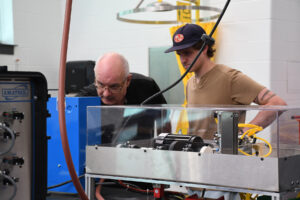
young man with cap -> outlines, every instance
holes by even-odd
[[[205,105],[209,104],[230,105],[248,105],[253,102],[260,105],[286,105],[285,101],[265,87],[256,82],[244,74],[237,70],[220,64],[215,64],[211,59],[213,56],[215,50],[210,46],[205,46],[204,50],[195,63],[189,72],[194,72],[194,76],[189,79],[186,90],[186,96],[188,105]],[[203,28],[195,24],[186,24],[175,32],[173,39],[173,47],[172,47],[165,51],[166,53],[176,51],[184,68],[188,69],[198,53],[203,43],[201,37],[205,32]],[[200,121],[190,123],[190,129],[189,133],[201,136],[205,139],[213,139],[213,134],[216,130],[216,124],[211,113],[209,113],[206,118]],[[255,118],[249,123],[265,127],[269,125],[274,119],[274,112],[259,112]],[[239,194],[238,193],[215,191],[207,191],[204,197],[217,198],[224,195],[225,199],[240,199]],[[196,191],[198,196],[202,196],[201,191]]]
[[[209,104],[230,105],[249,105],[253,102],[260,105],[286,105],[285,101],[265,87],[256,82],[244,74],[237,70],[224,65],[214,63],[210,58],[213,57],[215,50],[210,46],[206,46],[189,72],[194,72],[195,75],[190,78],[187,84],[186,91],[186,96],[188,105],[205,105]],[[201,37],[205,32],[202,27],[195,24],[186,24],[175,32],[173,39],[173,46],[164,52],[166,53],[176,51],[184,68],[188,68],[198,53],[203,43]],[[193,130],[193,134],[199,135],[207,139],[212,139],[216,126],[212,118],[210,122],[206,122],[205,124],[210,127],[210,131],[202,127],[198,127],[199,123],[194,124]],[[265,127],[269,125],[274,119],[274,113],[268,112],[261,112],[249,123]]]

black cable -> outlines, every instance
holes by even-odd
[[[143,105],[154,98],[163,93],[174,87],[176,85],[183,79],[194,65],[194,64],[203,51],[205,46],[213,40],[212,37],[212,36],[221,20],[230,2],[230,0],[227,0],[227,1],[217,21],[209,35],[210,36],[203,34],[201,38],[203,41],[203,43],[197,55],[189,67],[181,77],[171,85],[165,89],[151,96],[142,102],[141,105]]]
[[[70,180],[59,184],[47,187],[47,191],[48,190],[62,186],[72,182],[72,180]],[[85,176],[84,174],[78,177],[79,179]]]
[[[117,144],[118,140],[120,137],[122,133],[126,127],[126,126],[129,121],[134,115],[130,115],[121,126],[116,135],[112,140],[112,145],[115,146]]]
[[[204,198],[206,190],[205,187],[202,191],[201,199],[202,198]]]

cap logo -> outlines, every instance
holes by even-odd
[[[183,34],[177,34],[176,36],[175,34],[174,41],[177,43],[181,42],[184,38]]]

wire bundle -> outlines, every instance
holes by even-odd
[[[270,143],[266,140],[263,138],[256,136],[256,133],[263,130],[264,129],[260,126],[252,124],[247,124],[242,123],[238,124],[238,127],[241,128],[251,128],[244,132],[240,138],[242,141],[245,137],[257,139],[262,141],[266,143],[269,148],[269,152],[267,154],[260,156],[263,157],[268,157],[272,152],[272,147]],[[248,156],[252,156],[256,155],[255,153],[251,154],[249,154],[245,152],[239,148],[238,151]]]

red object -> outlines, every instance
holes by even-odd
[[[162,185],[160,185],[160,188],[153,188],[153,192],[154,198],[163,198],[164,196],[164,186]]]
[[[184,38],[185,37],[181,34],[177,34],[176,36],[175,34],[174,41],[177,43],[181,42]]]

